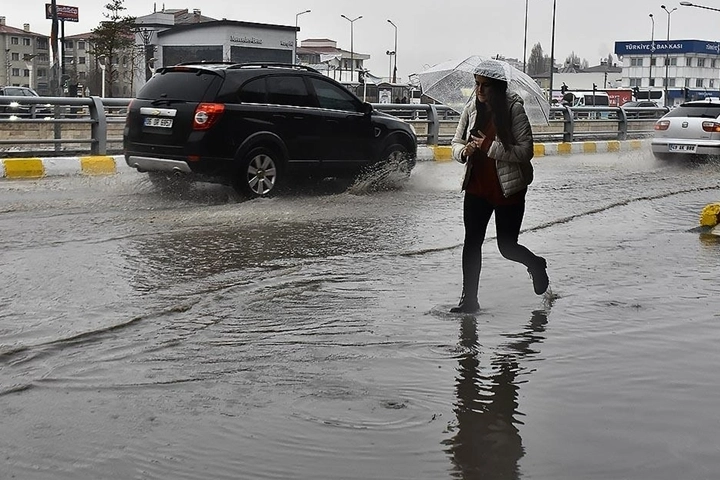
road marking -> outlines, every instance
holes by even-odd
[[[91,156],[89,157],[81,157],[80,159],[81,169],[84,174],[93,175],[109,175],[117,173],[115,161],[111,156]]]
[[[19,158],[17,159],[8,159],[4,160],[5,173],[5,177],[10,178],[41,178],[44,174],[44,169],[42,160],[38,158]]]

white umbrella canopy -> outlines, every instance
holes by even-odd
[[[550,106],[543,92],[535,81],[526,74],[504,61],[486,58],[474,55],[464,59],[445,61],[417,74],[424,94],[460,113],[466,104],[473,96],[475,89],[475,74],[508,82],[508,92],[516,93],[523,99],[526,112],[531,123],[535,125],[547,124],[549,120]]]

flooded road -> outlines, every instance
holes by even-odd
[[[537,158],[535,184],[531,187],[521,243],[548,259],[552,295],[537,297],[524,267],[501,258],[492,237],[485,244],[479,316],[447,315],[460,296],[462,224],[461,165],[420,163],[406,186],[391,191],[368,192],[327,183],[311,194],[295,192],[283,197],[240,202],[222,186],[199,186],[184,194],[158,192],[141,176],[57,178],[0,183],[0,478],[39,479],[534,479],[712,479],[720,469],[720,372],[720,240],[693,232],[703,205],[720,200],[720,164],[679,165],[655,162],[648,152]]]

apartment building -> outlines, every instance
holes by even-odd
[[[50,48],[48,36],[32,32],[29,24],[24,24],[22,29],[6,25],[6,17],[0,15],[0,43],[3,49],[1,53],[3,64],[0,70],[0,85],[23,86],[32,88],[42,95],[50,95]]]

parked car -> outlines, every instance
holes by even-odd
[[[169,174],[185,176],[192,179],[230,184],[248,197],[269,196],[299,176],[324,178],[350,176],[376,165],[383,165],[408,175],[415,164],[417,140],[414,130],[408,123],[374,109],[369,103],[365,103],[337,82],[309,67],[287,64],[257,64],[197,63],[161,68],[143,87],[129,105],[124,132],[124,151],[127,164],[141,172],[148,172],[153,183],[163,181]]]
[[[687,158],[712,155],[720,155],[720,100],[713,98],[703,100],[686,102],[671,110],[656,122],[654,126],[654,136],[651,142],[652,151],[655,157],[660,159],[681,158]]]
[[[20,102],[14,102],[10,104],[0,104],[0,116],[5,117],[28,118],[32,117],[41,118],[52,114],[52,110],[49,105],[31,105]],[[27,97],[40,97],[33,89],[27,87],[11,86],[0,87],[0,96]]]
[[[631,101],[624,103],[621,107],[625,112],[627,119],[640,118],[646,119],[649,118],[659,118],[670,110],[666,107],[662,106],[653,101],[647,100],[641,100],[637,101]]]

